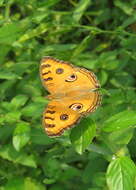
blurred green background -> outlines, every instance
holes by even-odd
[[[127,1],[119,0],[110,1],[106,0],[97,1],[87,0],[22,0],[0,0],[0,190],[79,190],[132,190],[136,189],[135,177],[136,175],[136,134],[135,130],[136,122],[136,0]],[[101,107],[94,113],[82,120],[78,126],[68,131],[62,137],[49,139],[42,129],[41,119],[43,110],[47,104],[46,96],[47,92],[42,86],[39,75],[39,67],[40,61],[43,56],[52,56],[59,59],[71,62],[75,65],[87,68],[93,71],[97,76],[100,81],[102,88],[103,98]]]

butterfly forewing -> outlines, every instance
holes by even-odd
[[[44,57],[46,58],[42,59],[40,70],[40,73],[43,84],[51,94],[55,94],[63,92],[67,92],[68,89],[68,91],[71,89],[75,88],[80,85],[80,88],[83,89],[94,89],[99,87],[99,84],[93,72],[89,71],[86,69],[75,67],[70,64],[66,62],[57,60],[53,58],[48,57]],[[77,76],[76,77],[74,80],[71,78],[72,80],[69,78],[73,76]]]

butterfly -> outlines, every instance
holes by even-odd
[[[54,137],[62,135],[65,130],[70,128],[76,125],[80,120],[84,116],[91,112],[95,111],[100,104],[101,100],[101,95],[99,91],[100,85],[94,73],[84,68],[77,67],[65,61],[60,60],[53,58],[49,56],[45,56],[41,61],[40,68],[40,75],[42,83],[49,93],[48,98],[50,100],[43,114],[43,124],[46,134],[50,137]]]

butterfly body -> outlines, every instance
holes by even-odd
[[[50,94],[48,98],[50,101],[43,115],[43,123],[46,132],[48,136],[60,136],[63,132],[65,130],[75,125],[79,121],[81,117],[89,113],[94,111],[100,103],[101,96],[98,90],[100,86],[98,81],[95,76],[93,72],[87,70],[87,69],[76,67],[72,65],[67,62],[61,61],[50,57],[46,57],[41,60],[40,74],[42,81],[43,85],[46,87]]]

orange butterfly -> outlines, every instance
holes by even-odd
[[[101,100],[101,96],[98,90],[100,87],[99,83],[94,73],[83,68],[73,66],[73,65],[67,62],[58,60],[51,57],[44,57],[41,62],[40,70],[40,74],[43,85],[48,91],[50,93],[49,97],[50,101],[48,105],[43,114],[43,124],[46,132],[48,136],[52,137],[59,136],[67,129],[72,127],[78,123],[81,117],[89,113],[94,111],[100,104]]]

